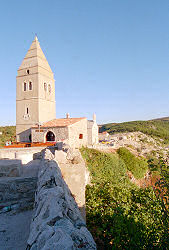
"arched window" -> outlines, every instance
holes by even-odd
[[[51,92],[51,85],[49,83],[48,88],[50,94]]]
[[[47,85],[48,84],[44,83],[44,90],[47,91]]]
[[[55,141],[55,136],[53,132],[49,131],[48,133],[47,131],[46,137],[46,141]]]
[[[29,90],[32,90],[32,82],[29,82]]]
[[[26,73],[29,74],[29,69],[28,70],[27,68]]]
[[[29,111],[28,107],[27,106],[26,112],[28,115]]]
[[[25,81],[24,83],[24,91],[26,91],[26,85],[27,85]]]

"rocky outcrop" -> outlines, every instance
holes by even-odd
[[[37,190],[35,198],[35,212],[33,216],[30,230],[30,234],[28,240],[28,245],[27,249],[34,250],[53,250],[57,249],[59,250],[66,249],[64,250],[75,249],[96,249],[96,245],[89,231],[87,230],[86,225],[83,219],[75,201],[68,187],[62,177],[61,172],[56,162],[52,160],[54,156],[50,150],[43,151],[43,157],[40,168],[39,172]]]

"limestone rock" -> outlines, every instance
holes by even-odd
[[[38,176],[38,186],[35,198],[35,211],[31,225],[29,238],[28,241],[28,245],[30,246],[30,250],[53,250],[57,249],[59,250],[66,249],[64,250],[75,249],[96,249],[96,245],[89,231],[87,230],[86,225],[79,210],[75,201],[62,177],[61,172],[56,162],[47,160],[51,157],[51,152],[45,149],[44,158],[45,158],[41,163],[41,164]]]
[[[45,148],[47,149],[43,150],[42,155],[43,155],[43,159],[52,160],[53,160],[55,156],[54,153],[55,149],[53,148]]]

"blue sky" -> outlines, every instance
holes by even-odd
[[[72,117],[86,116],[90,119],[94,111],[97,116],[98,123],[117,122],[135,120],[143,120],[160,117],[169,116],[169,32],[168,28],[169,12],[169,2],[165,0],[81,0],[31,0],[27,1],[15,0],[1,1],[0,15],[1,31],[0,48],[0,70],[1,80],[0,103],[0,125],[8,125],[15,124],[16,73],[21,62],[30,46],[35,35],[37,33],[41,47],[55,75],[56,95],[56,112],[58,118],[63,117],[68,111]]]

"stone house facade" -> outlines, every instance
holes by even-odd
[[[31,132],[32,130],[32,141],[35,142],[44,142],[52,141],[56,142],[60,141],[64,142],[68,144],[72,147],[74,147],[78,148],[82,146],[86,146],[88,145],[87,124],[87,119],[85,118],[63,118],[61,119],[55,119],[45,123],[41,126],[38,129],[37,125],[36,127],[32,127]]]

